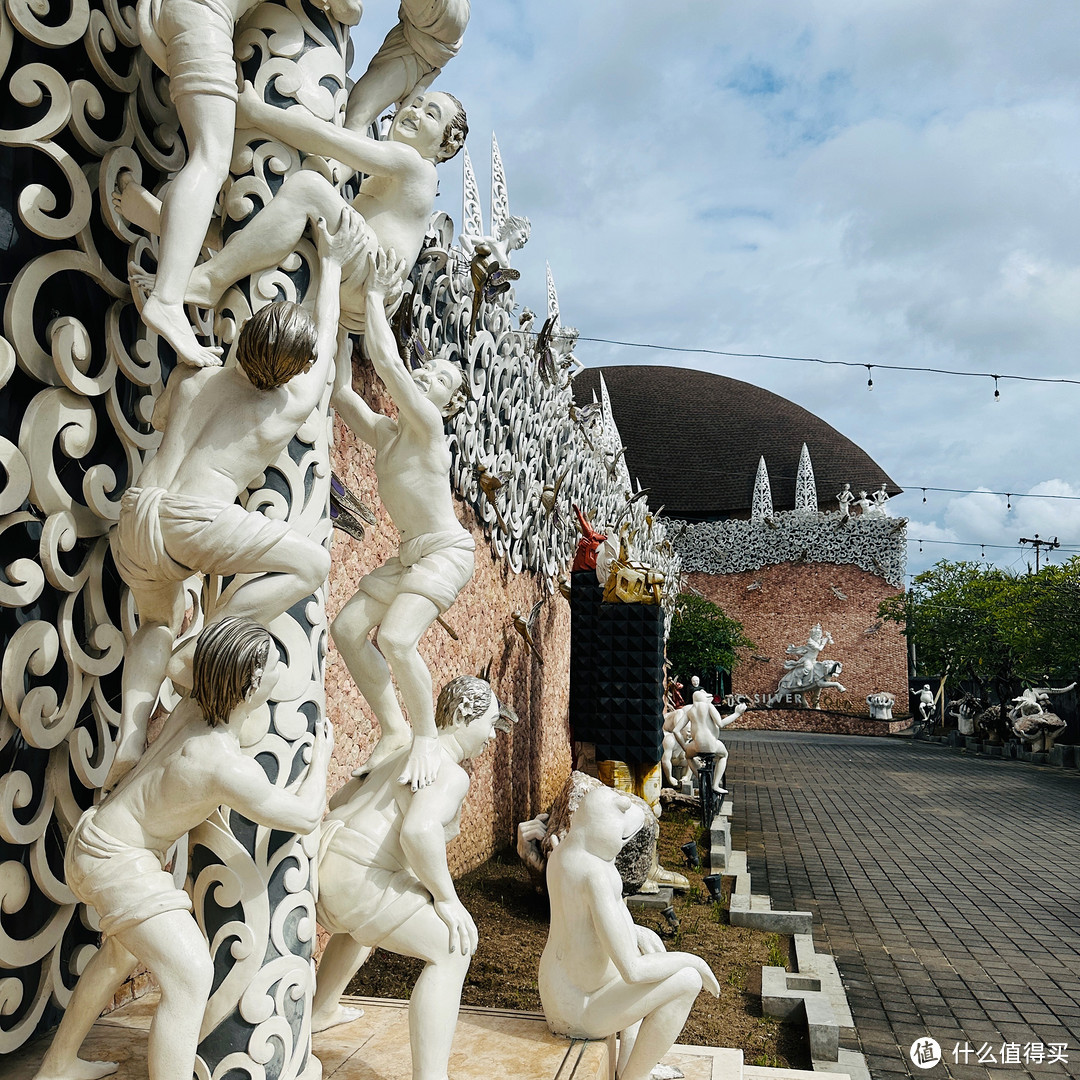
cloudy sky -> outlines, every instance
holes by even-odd
[[[1055,378],[1079,378],[1080,306],[1080,7],[1072,0],[756,0],[752,3],[618,0],[476,1],[463,49],[436,84],[456,93],[469,109],[471,151],[486,204],[489,132],[496,131],[508,179],[511,210],[532,218],[532,240],[516,257],[519,301],[543,311],[545,259],[552,265],[564,321],[595,337],[685,347]],[[689,356],[582,342],[576,353],[586,364],[665,363],[698,367],[761,385],[813,411],[864,448],[907,492],[892,507],[911,518],[911,538],[973,542],[972,548],[912,543],[908,571],[917,572],[940,558],[979,558],[981,542],[989,559],[1020,570],[1029,559],[1016,540],[1038,532],[1080,552],[1080,386],[1002,381],[997,402],[992,380],[874,369],[871,393],[866,370],[774,360]],[[354,40],[364,64],[395,19],[390,0],[371,0]],[[440,206],[460,223],[460,164],[444,165]],[[921,492],[921,486],[1042,495],[1030,498]]]

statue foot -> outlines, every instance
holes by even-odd
[[[61,1068],[54,1069],[43,1066],[35,1076],[33,1080],[97,1080],[116,1072],[118,1068],[118,1063],[109,1061],[87,1061],[78,1058]]]
[[[355,777],[363,776],[371,772],[387,759],[411,743],[411,735],[407,732],[400,735],[383,734],[369,758],[355,769],[352,774]]]
[[[160,231],[160,222],[161,202],[144,187],[136,181],[130,171],[124,170],[117,175],[117,186],[112,195],[113,205],[119,215],[149,234],[158,235]]]
[[[152,292],[144,303],[141,314],[144,323],[167,340],[177,353],[178,360],[190,366],[198,368],[218,366],[222,364],[222,349],[216,346],[208,347],[200,345],[181,305],[165,305]]]
[[[312,1014],[312,1034],[338,1026],[352,1022],[364,1016],[364,1009],[356,1008],[339,1005],[329,1014]]]

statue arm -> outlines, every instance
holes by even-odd
[[[254,128],[306,153],[324,155],[341,162],[355,171],[377,175],[419,173],[424,162],[412,148],[400,143],[372,139],[366,135],[318,118],[301,106],[280,109],[263,101],[262,97],[250,83],[246,83],[237,104],[237,126]]]
[[[414,792],[402,789],[397,798],[409,800],[400,831],[400,844],[409,868],[419,881],[432,895],[436,912],[449,930],[449,950],[471,955],[475,952],[478,938],[475,922],[458,897],[447,865],[445,828],[458,817],[470,780],[462,769],[444,764],[433,783]]]
[[[256,761],[238,751],[218,766],[219,779],[223,788],[223,802],[260,825],[306,835],[319,826],[325,808],[327,771],[333,746],[332,727],[327,719],[317,725],[310,763],[306,775],[294,793],[276,787]]]
[[[630,984],[651,983],[664,980],[688,967],[693,967],[701,975],[703,986],[716,996],[719,996],[719,986],[712,972],[704,960],[690,953],[670,952],[655,948],[658,940],[646,939],[651,951],[643,951],[638,927],[631,918],[621,899],[616,897],[610,888],[607,874],[589,874],[584,881],[585,904],[599,937],[602,948],[610,958],[624,981]]]
[[[376,446],[378,425],[387,423],[387,418],[373,410],[353,388],[351,354],[347,331],[341,330],[331,402],[347,427],[358,437],[369,445]]]
[[[378,283],[367,292],[365,344],[375,370],[383,381],[399,411],[399,416],[415,427],[428,430],[429,434],[441,437],[443,433],[442,419],[414,382],[399,353],[384,309],[385,283]],[[384,262],[381,252],[377,258],[377,275],[391,276],[393,272],[388,266],[395,254],[391,251]]]

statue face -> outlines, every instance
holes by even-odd
[[[278,682],[281,674],[280,655],[273,641],[271,641],[267,658],[261,673],[257,668],[255,673],[258,678],[258,682],[255,688],[251,691],[246,700],[249,708],[253,709],[259,707],[267,701]]]
[[[419,96],[395,113],[389,134],[389,138],[412,146],[424,159],[436,161],[441,148],[447,124],[457,112],[457,105],[446,95],[436,91]]]
[[[571,825],[572,830],[585,832],[587,846],[598,854],[613,858],[628,840],[644,826],[644,816],[641,808],[622,793],[612,788],[601,786],[589,790],[574,815]]]
[[[466,724],[459,727],[455,733],[455,737],[464,754],[466,760],[478,756],[496,736],[496,723],[499,718],[499,702],[492,693],[488,706],[484,713]]]
[[[440,412],[444,412],[461,383],[461,373],[451,361],[443,359],[428,359],[423,363],[422,367],[413,373],[413,380],[423,395],[437,407]]]

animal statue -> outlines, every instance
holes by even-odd
[[[777,694],[800,693],[813,708],[820,709],[821,694],[824,689],[835,689],[846,693],[846,688],[836,679],[842,672],[842,661],[814,661],[810,670],[798,666],[782,677],[778,686]]]
[[[975,729],[974,720],[977,714],[986,707],[986,703],[975,694],[967,692],[961,698],[948,701],[946,705],[946,717],[956,720],[959,733],[966,736],[975,736]]]
[[[1014,698],[1008,712],[1009,727],[1014,735],[1030,745],[1032,753],[1049,752],[1057,738],[1067,727],[1066,721],[1050,710],[1050,696],[1064,693],[1076,687],[1075,682],[1068,687],[1058,689],[1048,688],[1026,688],[1019,697]]]

